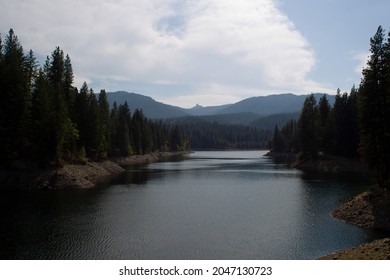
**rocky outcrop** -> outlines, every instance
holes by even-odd
[[[386,239],[376,240],[372,242],[363,244],[359,246],[338,252],[332,253],[326,256],[319,258],[321,260],[390,260],[390,238],[384,238]]]
[[[68,164],[61,168],[35,169],[22,164],[17,165],[11,170],[0,170],[0,189],[17,190],[46,189],[79,188],[89,188],[94,187],[96,183],[108,176],[118,174],[126,170],[121,166],[137,164],[145,164],[175,157],[183,157],[184,153],[155,152],[143,155],[136,155],[127,157],[113,158],[114,159],[98,162],[88,162],[84,164]]]
[[[358,195],[350,200],[341,204],[338,208],[331,213],[333,217],[364,228],[369,228],[386,230],[390,230],[390,191],[377,187]]]
[[[110,175],[118,174],[125,171],[124,169],[114,162],[110,161],[105,161],[101,162],[91,162],[84,164],[68,164],[61,168],[41,169],[35,169],[29,168],[21,170],[4,170],[0,171],[0,189],[19,190],[46,189],[79,188],[89,188],[94,186],[101,179]]]

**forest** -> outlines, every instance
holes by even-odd
[[[128,104],[114,104],[110,109],[105,90],[101,90],[98,96],[85,82],[79,90],[73,86],[73,72],[71,58],[58,47],[47,58],[44,65],[40,67],[32,50],[26,53],[14,32],[11,28],[3,42],[0,36],[0,85],[2,101],[0,107],[0,166],[7,168],[11,167],[17,163],[21,163],[33,166],[62,165],[69,162],[84,163],[89,159],[94,160],[101,160],[111,156],[124,156],[136,154],[143,154],[155,151],[181,151],[189,149],[189,143],[183,129],[177,125],[168,126],[161,122],[148,120],[140,109],[130,113]]]
[[[331,107],[325,95],[317,102],[313,95],[306,98],[298,121],[292,120],[281,128],[275,127],[271,145],[273,152],[294,152],[299,154],[301,158],[318,158],[321,153],[325,153],[354,158],[360,158],[368,167],[376,172],[378,184],[384,187],[389,187],[390,173],[390,32],[386,40],[385,31],[380,25],[377,32],[370,40],[370,55],[366,67],[362,73],[362,78],[359,88],[353,87],[349,93],[342,93],[338,90],[333,108]]]
[[[200,117],[188,116],[190,117],[174,118],[176,119],[167,120],[167,123],[177,124],[182,127],[191,144],[191,149],[198,150],[244,150],[267,149],[270,140],[272,136],[272,132],[270,131],[249,126],[234,124],[218,123],[220,122],[205,120]]]

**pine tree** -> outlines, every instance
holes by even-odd
[[[53,117],[55,124],[50,128],[53,136],[51,145],[50,146],[54,155],[54,159],[57,164],[63,164],[65,160],[73,155],[77,151],[74,151],[79,134],[74,123],[72,121],[69,114],[67,100],[65,93],[66,86],[65,81],[65,77],[66,77],[64,53],[58,46],[46,61],[44,69],[50,87],[51,97],[51,108],[54,112]]]
[[[99,156],[100,142],[101,138],[100,137],[100,123],[99,108],[97,99],[92,89],[91,88],[87,98],[88,102],[87,120],[86,133],[86,149],[87,155],[91,158],[95,159]]]
[[[99,112],[100,127],[99,128],[99,141],[100,145],[99,148],[98,157],[102,158],[106,158],[109,152],[110,142],[110,115],[109,104],[107,99],[107,95],[105,91],[106,90],[101,90],[98,98]]]
[[[88,110],[88,106],[89,108],[88,100],[88,96],[89,90],[88,86],[86,82],[85,81],[77,94],[76,93],[74,108],[74,117],[76,125],[79,131],[79,138],[78,142],[80,147],[85,149],[87,144],[87,132]]]
[[[384,41],[384,29],[379,25],[377,32],[370,40],[371,46],[370,50],[371,54],[366,67],[363,71],[363,76],[359,92],[359,113],[360,135],[359,152],[366,164],[377,171],[379,185],[385,186],[388,183],[390,170],[390,121],[388,109],[390,102],[390,89],[389,87],[390,83],[389,79],[390,57],[389,38],[386,44]]]
[[[2,101],[0,107],[0,156],[1,162],[7,165],[16,159],[20,159],[25,157],[25,153],[28,152],[29,141],[28,128],[30,123],[29,108],[29,103],[31,98],[29,88],[28,76],[26,72],[26,58],[24,55],[23,48],[13,30],[11,28],[5,39],[4,45],[2,46],[0,84],[2,92]]]
[[[38,75],[32,95],[31,111],[32,117],[32,140],[34,144],[35,148],[35,160],[41,165],[45,165],[51,160],[53,156],[49,148],[52,140],[51,141],[52,136],[51,133],[50,128],[54,126],[53,119],[53,112],[51,109],[51,105],[49,87],[48,82],[41,68]]]
[[[127,102],[123,103],[125,104],[119,106],[118,113],[118,126],[117,135],[118,147],[120,154],[125,156],[130,155],[134,152],[133,151],[131,144],[129,132],[130,132],[130,127],[129,122],[130,124],[131,120],[130,110]]]
[[[110,123],[109,127],[110,137],[110,144],[109,155],[112,156],[116,155],[115,156],[119,155],[119,142],[118,138],[119,122],[119,112],[118,107],[116,102],[114,102],[110,113]]]
[[[319,120],[319,124],[320,126],[319,131],[320,135],[319,136],[321,140],[320,141],[320,146],[321,148],[326,150],[329,146],[330,135],[329,128],[329,122],[331,107],[328,100],[326,95],[324,94],[320,99],[318,104]]]
[[[76,96],[76,92],[73,86],[73,79],[74,81],[73,70],[71,60],[69,55],[66,55],[64,62],[64,76],[63,87],[65,98],[66,103],[67,105],[67,109],[70,115],[74,110],[74,104]]]
[[[32,50],[30,50],[25,60],[25,70],[28,86],[29,94],[32,94],[34,83],[35,79],[36,80],[38,73],[38,64]]]
[[[275,127],[273,136],[272,141],[272,151],[275,152],[286,152],[287,150],[287,145],[286,141],[287,141],[281,133],[277,124]]]
[[[299,131],[299,137],[300,149],[303,153],[303,157],[311,157],[315,158],[318,156],[319,144],[319,131],[320,127],[319,122],[319,117],[316,99],[312,93],[310,96],[305,99],[303,107],[300,118],[298,123]]]

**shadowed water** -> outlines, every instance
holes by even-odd
[[[0,255],[2,259],[312,259],[328,253],[382,237],[382,233],[363,229],[333,219],[329,214],[341,201],[364,190],[360,178],[330,177],[319,174],[304,174],[263,156],[264,152],[260,151],[230,152],[197,152],[189,155],[186,160],[171,162],[161,162],[131,167],[128,172],[110,180],[96,188],[88,190],[38,191],[30,192],[1,192],[1,204]]]

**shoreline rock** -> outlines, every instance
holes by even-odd
[[[146,164],[160,161],[165,159],[169,159],[175,157],[180,157],[185,155],[187,153],[183,152],[153,152],[155,153],[151,153],[142,155],[135,155],[127,157],[118,157],[110,159],[119,165],[123,166],[141,164]]]
[[[378,187],[374,188],[362,193],[351,199],[343,203],[331,213],[333,217],[346,222],[352,224],[365,228],[369,228],[390,231],[390,191]]]
[[[360,227],[381,230],[390,233],[390,191],[379,187],[375,187],[354,197],[343,203],[331,213],[332,217]],[[270,154],[269,156],[279,159],[287,158],[292,168],[310,172],[346,173],[358,175],[359,176],[372,177],[373,175],[359,160],[321,154],[318,159],[301,160],[289,161],[292,157],[285,154]],[[390,238],[385,238],[368,243],[365,243],[355,247],[335,252],[319,258],[321,260],[390,260]]]
[[[383,238],[385,239],[376,240],[372,242],[363,244],[355,247],[337,252],[332,253],[328,255],[321,257],[317,260],[390,260],[390,238]]]
[[[49,189],[61,189],[70,188],[85,189],[95,187],[98,182],[109,176],[119,174],[127,170],[122,166],[137,164],[145,164],[162,160],[163,159],[183,155],[182,153],[157,152],[143,155],[137,155],[126,157],[114,158],[100,162],[88,162],[85,164],[68,164],[61,168],[37,169],[25,168],[17,170],[0,170],[0,190],[26,190]]]
[[[337,173],[355,173],[361,175],[365,175],[369,176],[371,173],[359,160],[329,155],[323,155],[318,159],[311,159],[295,161],[291,164],[291,167],[306,171],[315,171]]]
[[[331,213],[332,217],[360,227],[387,231],[385,232],[390,232],[390,191],[377,187],[374,188],[362,193],[351,199],[343,203]],[[363,244],[358,246],[337,252],[332,253],[326,256],[319,258],[321,260],[390,260],[390,238],[383,238],[385,239],[376,240],[372,242]]]

